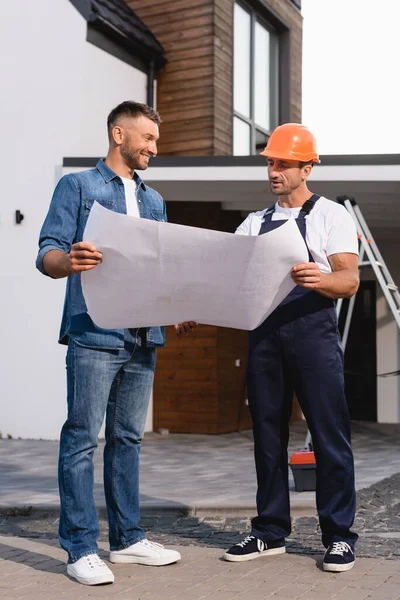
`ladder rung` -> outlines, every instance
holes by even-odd
[[[336,198],[339,203],[342,199],[345,207],[352,216],[355,222],[357,230],[357,235],[359,242],[360,257],[358,263],[358,267],[370,266],[374,271],[381,288],[394,318],[400,330],[400,298],[399,294],[400,288],[394,283],[383,259],[363,217],[359,208],[354,199],[344,196]],[[345,328],[349,326],[347,314]],[[370,260],[364,260],[364,253]]]

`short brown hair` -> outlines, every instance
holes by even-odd
[[[142,115],[151,120],[159,126],[162,122],[159,114],[156,110],[145,104],[132,101],[124,101],[112,110],[108,116],[107,123],[108,134],[111,139],[111,131],[119,118],[126,117],[135,118]]]

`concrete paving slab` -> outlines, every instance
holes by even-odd
[[[18,599],[41,600],[95,599],[112,600],[148,600],[173,599],[196,600],[204,599],[215,600],[261,600],[312,599],[316,600],[338,598],[342,600],[386,599],[400,600],[400,561],[386,561],[382,559],[358,559],[354,568],[350,571],[338,574],[322,572],[321,567],[321,556],[299,556],[295,554],[280,555],[243,563],[230,563],[220,560],[221,548],[181,547],[182,559],[179,563],[165,567],[148,567],[136,565],[110,565],[115,575],[115,583],[107,586],[82,586],[67,577],[64,552],[46,540],[37,540],[0,536],[0,598],[10,600]],[[101,555],[107,560],[105,545]]]
[[[141,457],[141,500],[142,512],[166,510],[186,510],[194,514],[242,513],[249,514],[255,511],[256,482],[253,455],[252,433],[248,431],[214,436],[208,435],[178,434],[162,435],[155,433],[145,434]],[[57,464],[58,442],[26,440],[0,440],[0,508],[31,506],[38,509],[57,509],[59,504],[57,481]],[[356,486],[358,490],[369,486],[400,471],[400,425],[388,425],[355,422],[353,426],[353,444],[356,468]],[[291,472],[289,478],[292,510],[305,512],[315,510],[315,492],[296,492]],[[94,487],[95,501],[101,510],[105,505],[102,479],[102,456],[103,442],[95,453],[95,482]],[[291,423],[289,454],[304,447],[306,424],[302,422]]]

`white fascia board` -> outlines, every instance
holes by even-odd
[[[153,166],[144,172],[140,172],[140,176],[146,181],[154,182],[159,181],[265,181],[267,177],[266,166],[238,166],[176,167],[161,167]],[[400,181],[400,165],[344,165],[342,166],[315,166],[309,180],[316,181]],[[78,172],[86,169],[79,167],[63,167],[62,174]]]
[[[400,181],[400,165],[344,165],[342,166],[322,166],[314,167],[310,179],[314,181]]]
[[[227,167],[151,167],[143,175],[144,180],[153,181],[263,181],[267,179],[266,167],[231,166]],[[400,165],[358,165],[354,166],[345,165],[343,166],[320,166],[314,167],[310,179],[314,181],[400,181]]]

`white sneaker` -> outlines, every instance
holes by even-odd
[[[167,565],[178,561],[182,558],[178,551],[165,548],[160,544],[144,539],[124,549],[110,552],[110,562],[115,563],[134,563],[146,565],[157,566]]]
[[[92,554],[83,557],[74,563],[67,565],[67,572],[69,576],[75,579],[80,583],[86,585],[96,585],[114,582],[114,575],[104,562],[101,560],[97,554]]]

